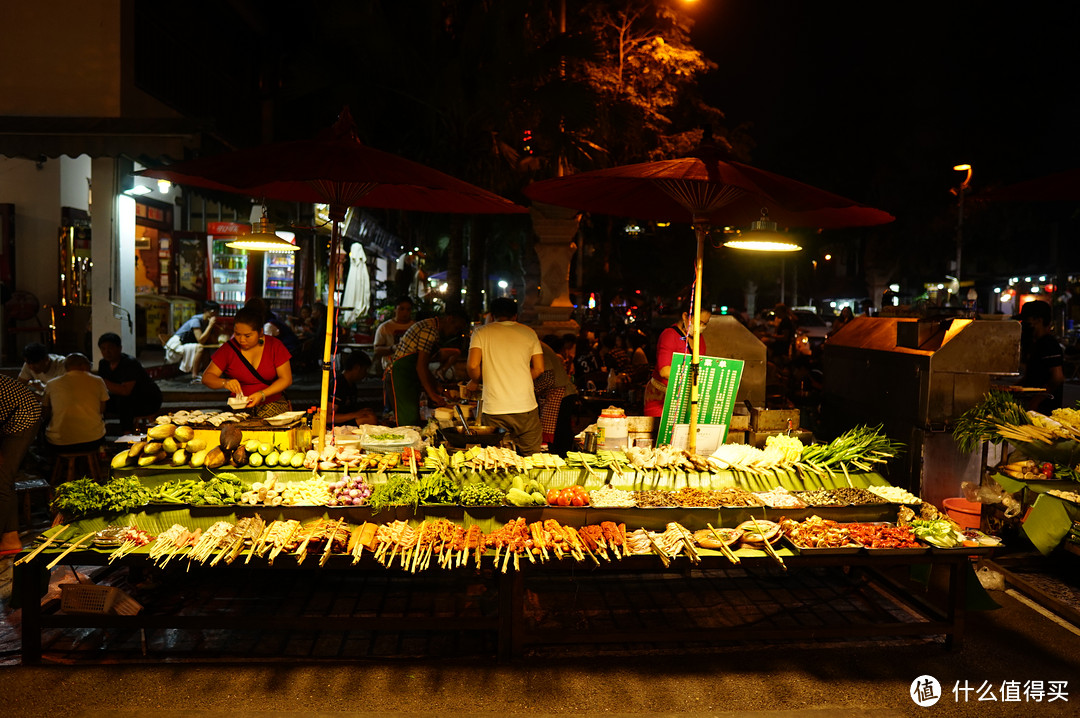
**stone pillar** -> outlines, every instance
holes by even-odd
[[[117,161],[111,158],[97,158],[92,161],[91,254],[93,265],[91,281],[92,310],[91,317],[91,335],[92,351],[96,351],[96,340],[102,333],[110,331],[120,335],[124,351],[132,356],[136,356],[134,275],[135,205],[134,199],[120,192]]]
[[[539,334],[571,332],[576,333],[580,328],[577,322],[570,318],[573,308],[569,294],[569,273],[571,260],[577,248],[574,242],[578,229],[578,213],[574,210],[534,202],[530,210],[533,225],[536,236],[535,248],[540,264],[540,290],[539,299],[534,308],[537,320],[532,324]]]

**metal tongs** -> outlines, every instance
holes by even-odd
[[[474,433],[469,426],[461,407],[460,404],[455,404],[454,407],[455,412],[462,425],[463,431],[466,435],[470,435]]]

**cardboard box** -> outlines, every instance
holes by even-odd
[[[779,431],[785,431],[789,429],[798,429],[800,425],[800,413],[798,409],[784,410],[753,408],[750,417],[750,430],[758,432]]]
[[[741,413],[733,413],[729,429],[736,431],[740,431],[744,432],[750,429],[750,414],[745,412]]]
[[[729,444],[746,444],[748,431],[736,430],[729,430],[724,443]]]

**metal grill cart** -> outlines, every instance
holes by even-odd
[[[905,454],[890,464],[889,481],[919,494],[924,500],[939,506],[944,498],[961,495],[959,486],[964,479],[978,484],[982,457],[960,453],[951,435],[953,422],[985,396],[997,377],[1018,374],[1020,329],[1019,322],[960,319],[931,320],[893,317],[858,317],[827,340],[823,352],[824,384],[823,415],[832,434],[858,424],[882,425],[889,438],[907,445]]]
[[[739,405],[748,400],[756,406],[764,406],[766,397],[766,347],[759,338],[732,315],[714,314],[703,334],[709,355],[744,361],[744,366],[736,400]]]

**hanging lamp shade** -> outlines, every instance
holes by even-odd
[[[226,244],[228,247],[236,249],[275,252],[295,252],[300,248],[275,234],[275,226],[264,216],[252,224],[252,234],[240,236]]]
[[[724,242],[725,247],[742,250],[766,252],[792,252],[799,251],[803,248],[791,239],[789,235],[778,230],[777,223],[769,220],[767,209],[762,208],[761,219],[752,222],[750,228],[747,232],[741,232],[732,239]]]

